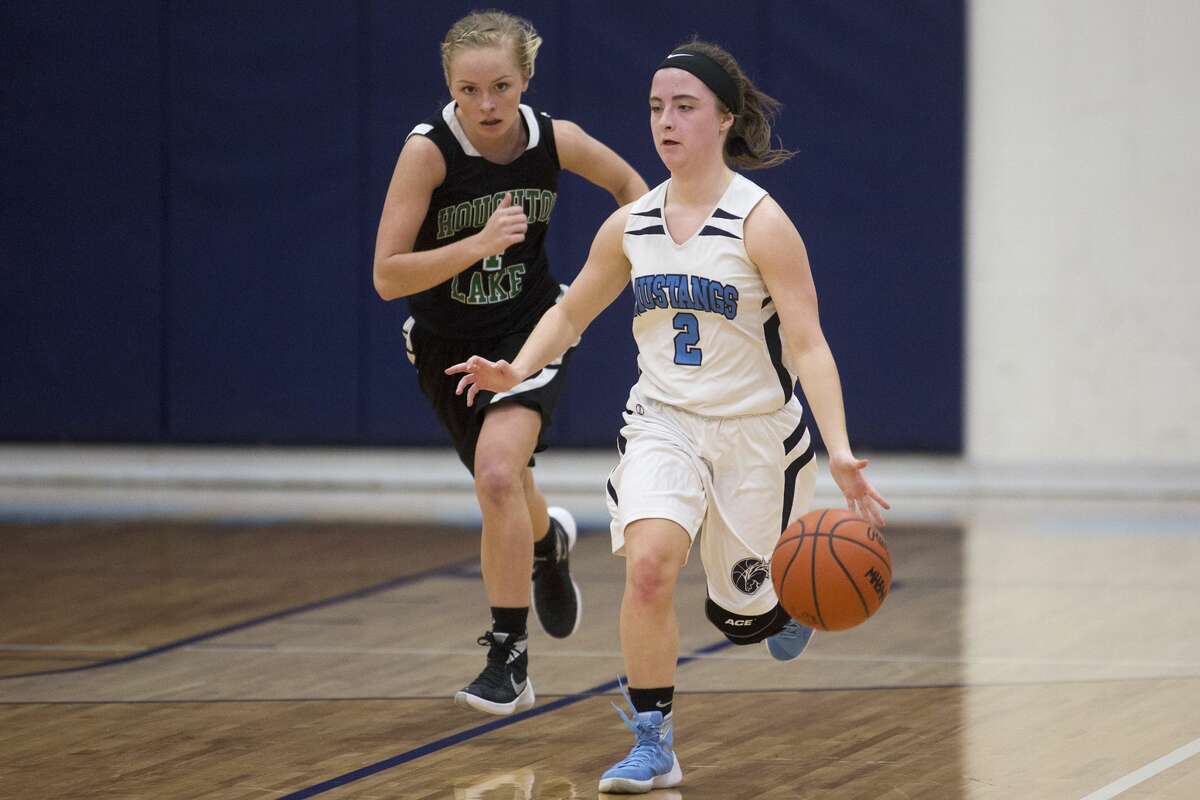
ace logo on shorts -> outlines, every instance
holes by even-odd
[[[768,567],[763,561],[751,558],[739,560],[731,569],[731,579],[735,587],[745,594],[754,595],[769,577]]]

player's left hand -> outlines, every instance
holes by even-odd
[[[480,356],[475,355],[460,363],[451,366],[445,369],[445,375],[463,374],[456,388],[456,395],[462,395],[465,389],[467,393],[467,405],[472,406],[476,395],[479,391],[504,392],[520,383],[521,378],[511,364],[505,360],[491,361]]]
[[[848,509],[877,527],[882,527],[886,524],[881,509],[890,509],[888,502],[877,492],[866,478],[863,471],[868,464],[868,460],[855,458],[850,452],[830,454],[830,472],[846,500]]]

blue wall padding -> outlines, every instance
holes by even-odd
[[[1,12],[4,228],[0,243],[0,437],[11,440],[424,445],[445,443],[405,361],[400,331],[407,304],[379,301],[369,280],[375,228],[394,162],[408,129],[447,101],[437,46],[446,28],[475,3],[445,2],[411,14],[411,4],[386,2],[12,3]],[[791,215],[805,238],[821,300],[822,323],[841,370],[852,437],[859,449],[958,452],[962,448],[964,15],[962,0],[755,2],[734,6],[722,0],[689,3],[685,18],[674,5],[623,1],[589,5],[546,1],[506,4],[531,18],[546,38],[526,103],[573,121],[621,153],[654,185],[666,177],[649,138],[647,104],[650,72],[672,46],[695,33],[729,47],[757,83],[786,104],[775,132],[798,156],[781,168],[753,174]],[[628,295],[603,314],[584,338],[551,438],[556,445],[611,446],[628,386],[636,377]],[[576,274],[598,225],[615,208],[611,196],[573,176],[564,176],[549,239],[552,268],[565,283]]]

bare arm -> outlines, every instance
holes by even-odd
[[[610,192],[620,207],[632,202],[648,192],[647,185],[633,168],[615,152],[588,134],[576,124],[565,120],[554,120],[553,124],[560,165],[567,170]]]
[[[744,229],[747,252],[758,267],[778,310],[788,346],[796,359],[801,383],[829,455],[831,473],[847,500],[849,508],[877,525],[885,524],[878,507],[891,508],[882,496],[877,493],[862,473],[868,461],[855,458],[849,445],[840,379],[836,364],[820,325],[817,297],[805,246],[797,230],[777,203],[768,196],[761,201],[747,218]]]
[[[562,299],[544,314],[512,363],[502,360],[493,362],[476,355],[445,370],[447,374],[463,374],[457,389],[458,395],[467,390],[467,405],[472,405],[477,392],[481,390],[497,392],[507,391],[542,368],[573,345],[598,314],[615,300],[630,280],[631,268],[622,248],[622,240],[628,209],[623,207],[612,214],[602,226],[593,241],[587,261]]]
[[[527,223],[523,209],[512,206],[509,197],[495,210],[482,231],[451,244],[425,251],[413,252],[413,247],[434,190],[445,178],[445,162],[436,145],[425,136],[415,135],[409,138],[402,149],[386,196],[377,234],[373,272],[375,290],[384,300],[391,300],[425,290],[442,283],[487,256],[500,254],[511,245],[524,239]]]

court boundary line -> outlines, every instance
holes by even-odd
[[[591,697],[602,696],[625,680],[623,675],[616,679],[595,686],[578,693],[567,695],[541,706],[506,717],[499,718],[441,738],[412,749],[285,795],[276,800],[303,800],[360,780],[502,728],[569,706]],[[732,641],[724,640],[699,649],[677,660],[677,667],[697,660],[707,653],[715,652],[733,646]]]
[[[692,690],[676,691],[676,696],[768,694],[813,694],[839,692],[924,691],[938,690],[1040,687],[1200,680],[1200,674],[1194,675],[1051,680],[1023,682],[943,683],[905,685],[887,685],[879,684],[852,686]],[[445,702],[446,697],[439,695],[368,695],[345,697],[226,698],[196,699],[83,700],[0,700],[0,707],[34,705],[84,706],[147,705],[265,704],[272,703],[409,702],[420,701]],[[595,696],[605,696],[616,685],[614,680],[610,689],[594,688],[585,692]],[[572,693],[538,693],[542,699],[573,697]],[[697,661],[702,655],[693,655],[688,658]]]
[[[1085,796],[1081,800],[1109,800],[1184,761],[1200,752],[1200,737],[1151,762],[1107,785]]]
[[[808,655],[805,663],[946,665],[1060,668],[1086,668],[1093,667],[1154,670],[1160,671],[1153,677],[1167,677],[1171,674],[1190,675],[1182,670],[1200,670],[1200,659],[1177,660],[1073,658],[1027,658],[972,656],[953,657],[900,654],[829,653]],[[418,648],[395,646],[313,646],[246,643],[242,644],[205,643],[200,642],[187,648],[202,653],[343,656],[423,656],[446,657],[474,655],[478,650],[462,647],[434,647]],[[104,655],[119,657],[146,649],[149,645],[138,643],[89,646],[82,644],[42,645],[0,642],[0,658],[89,661]],[[612,655],[609,649],[575,649],[540,654],[539,658],[573,659],[602,657]],[[756,655],[733,653],[706,657],[743,661],[756,660]]]
[[[358,599],[420,581],[438,577],[477,577],[477,573],[471,568],[479,561],[475,555],[451,563],[412,574],[386,580],[382,582],[231,624],[152,647],[127,655],[79,666],[36,671],[0,676],[0,681],[74,673],[122,665],[182,648],[210,639],[295,615]]]

